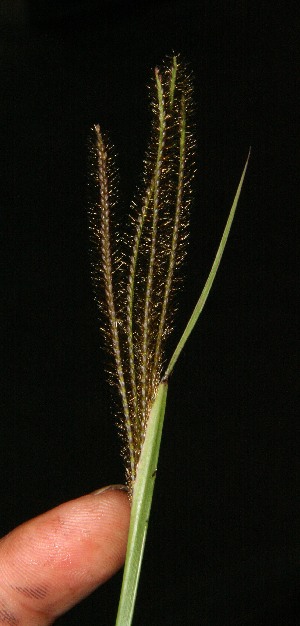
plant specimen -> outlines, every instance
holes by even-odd
[[[247,160],[212,268],[196,306],[168,366],[164,367],[163,347],[173,324],[174,292],[179,280],[178,271],[185,253],[192,178],[194,174],[194,145],[192,117],[192,90],[191,81],[185,66],[175,57],[166,60],[161,69],[155,69],[151,87],[152,127],[151,138],[144,162],[143,183],[131,207],[129,232],[121,236],[114,224],[111,214],[115,204],[115,170],[111,148],[107,144],[99,124],[93,127],[93,161],[98,193],[96,201],[90,208],[90,224],[93,252],[93,274],[96,298],[103,312],[103,330],[107,345],[112,357],[111,377],[118,390],[122,413],[118,421],[123,443],[123,453],[126,469],[126,479],[132,504],[131,519],[125,568],[117,621],[118,626],[130,626],[132,618],[153,492],[168,386],[168,380],[180,353],[203,308],[218,268],[231,226],[247,167]]]

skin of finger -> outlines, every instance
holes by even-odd
[[[52,623],[53,619],[67,610],[113,575],[124,563],[130,515],[130,506],[126,493],[118,491],[107,491],[98,495],[93,494],[65,503],[46,513],[23,524],[10,533],[0,541],[0,625],[4,623],[13,626],[27,624],[43,626]]]

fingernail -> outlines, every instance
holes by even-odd
[[[104,487],[99,489],[92,492],[92,495],[98,495],[108,491],[112,491],[117,490],[127,492],[129,491],[127,486],[122,484],[116,484],[107,486]]]

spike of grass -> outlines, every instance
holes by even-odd
[[[166,117],[165,104],[165,100],[162,81],[158,68],[156,68],[155,73],[157,92],[159,116],[159,131],[157,160],[155,166],[153,190],[153,209],[150,256],[148,270],[145,299],[143,328],[142,347],[141,378],[141,399],[143,424],[146,424],[148,415],[149,391],[151,384],[149,368],[149,342],[150,326],[149,322],[153,306],[153,300],[152,293],[153,289],[154,273],[157,245],[158,220],[160,203],[162,166],[163,160],[163,153],[165,145]]]
[[[131,474],[134,475],[135,470],[134,447],[133,443],[132,424],[130,419],[130,415],[122,361],[114,294],[113,277],[112,257],[110,235],[110,208],[109,187],[108,164],[108,156],[99,125],[94,125],[94,131],[96,136],[97,158],[97,165],[100,184],[99,189],[99,202],[101,219],[100,224],[101,237],[100,238],[100,254],[102,261],[102,268],[105,298],[105,302],[106,312],[109,324],[109,333],[114,357],[118,380],[118,386],[122,401],[127,438],[129,462],[130,466]]]
[[[162,350],[161,347],[164,331],[166,327],[166,322],[170,295],[172,288],[178,245],[182,207],[183,188],[184,184],[186,145],[186,108],[184,94],[181,99],[181,107],[179,123],[180,128],[179,155],[179,164],[177,192],[173,231],[172,236],[171,249],[169,257],[169,262],[165,284],[161,313],[156,341],[153,363],[153,371],[156,372],[159,366],[159,361]]]

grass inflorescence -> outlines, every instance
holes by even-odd
[[[184,256],[191,196],[191,180],[194,174],[193,156],[194,144],[192,129],[192,84],[186,68],[176,56],[166,60],[161,69],[155,68],[150,92],[151,96],[152,122],[151,137],[143,166],[143,182],[130,208],[131,228],[124,238],[118,232],[112,237],[113,222],[111,213],[115,203],[115,169],[111,149],[106,142],[99,124],[93,127],[93,148],[97,187],[97,198],[90,210],[90,226],[92,234],[94,265],[93,273],[96,299],[104,314],[104,335],[112,356],[112,374],[118,388],[122,406],[122,416],[119,421],[123,440],[123,452],[126,463],[126,475],[130,493],[133,488],[149,415],[162,376],[163,352],[166,338],[172,327],[174,285],[178,284],[178,270]],[[120,240],[121,248],[115,247],[116,239]]]

